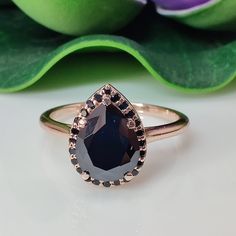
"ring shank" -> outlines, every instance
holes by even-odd
[[[161,118],[169,121],[170,123],[165,124],[156,126],[145,127],[146,138],[149,143],[158,140],[174,136],[181,133],[188,124],[190,120],[183,114],[175,110],[155,105],[139,103],[132,103],[133,106],[139,114],[147,115],[149,116]],[[84,104],[85,103],[74,103],[53,108],[45,112],[41,115],[40,120],[43,126],[62,133],[68,134],[70,133],[71,125],[69,124],[63,123],[59,121],[60,117],[69,116],[67,115],[72,115],[76,116]]]

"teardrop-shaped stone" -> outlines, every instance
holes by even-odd
[[[133,170],[137,165],[140,155],[138,138],[134,130],[129,128],[128,127],[128,120],[125,116],[115,105],[111,104],[107,106],[102,103],[90,113],[87,118],[87,123],[85,128],[80,129],[76,144],[76,157],[81,169],[89,172],[92,178],[103,181],[114,181],[123,178],[126,173]]]

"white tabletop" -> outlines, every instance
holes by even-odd
[[[190,95],[177,92],[163,86],[136,63],[122,56],[113,56],[109,55],[104,56],[87,58],[79,55],[68,58],[60,63],[41,80],[38,84],[30,89],[20,93],[0,95],[0,134],[0,236],[7,236],[43,236],[111,235],[116,236],[126,235],[173,236],[236,236],[236,124],[236,101],[235,82],[222,91],[208,95]],[[120,187],[104,188],[85,183],[75,171],[68,158],[67,138],[48,133],[39,126],[39,116],[45,110],[54,106],[84,100],[88,97],[98,88],[107,82],[111,83],[132,101],[152,103],[176,109],[185,113],[189,116],[191,124],[187,132],[183,135],[154,143],[148,146],[148,153],[146,162],[139,176],[129,183]],[[55,83],[64,85],[52,85]]]

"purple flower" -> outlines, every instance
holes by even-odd
[[[151,0],[156,3],[156,5],[160,6],[162,8],[169,10],[181,10],[186,9],[200,5],[207,2],[212,1],[210,0]]]

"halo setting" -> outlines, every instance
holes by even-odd
[[[85,181],[90,182],[96,185],[102,185],[105,187],[115,186],[129,181],[138,174],[143,165],[146,153],[146,136],[142,122],[138,114],[129,101],[116,89],[109,84],[104,86],[97,91],[88,99],[75,118],[70,131],[69,148],[70,157],[72,163]]]

